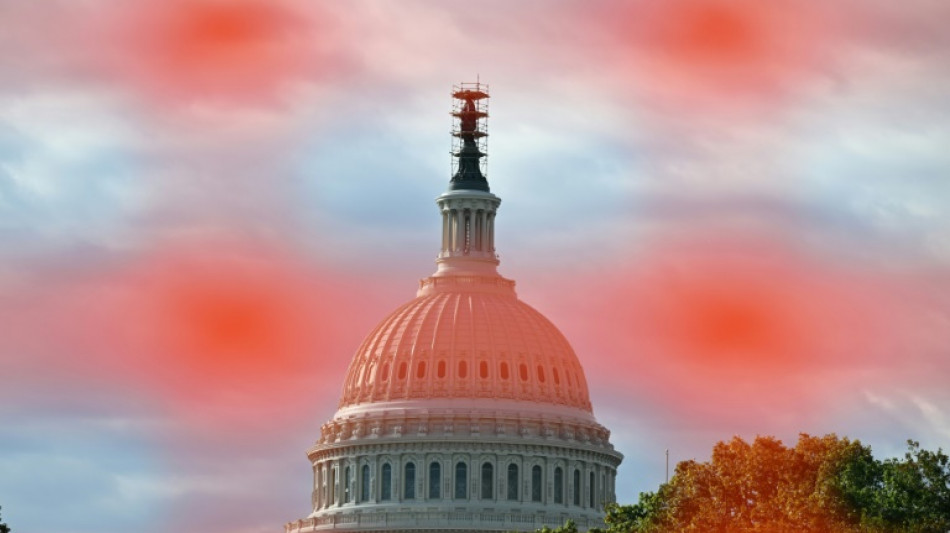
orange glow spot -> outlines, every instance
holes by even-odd
[[[767,366],[775,368],[789,364],[794,357],[803,363],[810,358],[803,340],[809,312],[805,303],[784,288],[782,276],[772,279],[766,275],[748,275],[742,278],[719,265],[712,271],[678,280],[672,283],[666,296],[654,302],[658,332],[663,335],[670,348],[699,363],[719,365],[751,367]]]
[[[292,10],[287,2],[256,0],[151,0],[134,5],[136,10],[121,12],[114,17],[105,47],[121,46],[125,51],[113,56],[110,67],[141,91],[160,100],[183,101],[206,98],[234,102],[241,102],[273,99],[284,82],[305,74],[310,65],[320,66],[320,57],[312,53],[314,43],[322,40],[311,20]]]
[[[289,371],[303,362],[296,360],[300,355],[293,348],[302,349],[302,333],[297,313],[303,311],[303,303],[292,293],[292,287],[285,286],[278,280],[269,279],[262,273],[202,278],[191,273],[189,278],[168,280],[159,309],[164,316],[163,326],[170,342],[170,348],[182,355],[180,363],[184,370],[195,373],[196,377],[227,376],[231,379],[268,379]]]
[[[827,47],[833,36],[830,17],[824,8],[810,3],[785,0],[665,0],[624,5],[619,12],[609,13],[603,23],[617,39],[622,56],[613,59],[622,62],[617,72],[627,72],[637,83],[650,85],[651,93],[669,100],[673,104],[703,104],[710,110],[725,102],[733,103],[772,102],[819,70],[820,62],[827,58]]]
[[[762,33],[764,22],[767,18],[761,7],[729,5],[712,2],[682,4],[676,12],[669,13],[668,27],[658,36],[659,44],[675,60],[697,64],[717,62],[738,64],[747,63],[767,54],[771,44],[767,35]]]
[[[110,327],[116,338],[124,338],[128,348],[106,346],[129,363],[119,366],[119,379],[130,379],[185,416],[212,416],[221,421],[261,410],[302,408],[307,401],[300,388],[319,380],[330,369],[344,370],[346,358],[330,359],[326,355],[352,349],[352,340],[341,317],[353,315],[346,299],[348,280],[313,269],[306,261],[284,250],[266,246],[209,244],[200,249],[185,247],[148,255],[121,275],[129,296],[111,307]],[[116,344],[111,337],[102,342]]]

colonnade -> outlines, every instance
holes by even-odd
[[[318,461],[314,466],[313,510],[395,503],[399,504],[444,502],[455,507],[462,502],[501,504],[505,503],[534,504],[545,507],[578,508],[600,511],[606,503],[615,501],[615,469],[601,463],[571,459],[517,454],[445,453],[441,454],[380,454],[348,456]]]
[[[461,254],[467,255],[474,252],[490,254],[494,252],[494,228],[495,212],[484,209],[458,208],[443,208],[442,213],[443,223],[441,255],[446,256]]]

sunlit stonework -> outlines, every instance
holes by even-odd
[[[594,420],[584,373],[568,341],[548,319],[516,297],[513,281],[499,276],[494,243],[495,215],[501,200],[490,192],[480,161],[484,154],[483,120],[487,117],[487,87],[482,84],[464,84],[454,89],[457,166],[448,190],[436,200],[442,216],[442,241],[435,274],[421,281],[416,298],[392,312],[366,337],[349,366],[338,411],[321,429],[319,440],[307,451],[313,469],[312,513],[284,527],[288,533],[342,529],[352,531],[407,531],[411,530],[496,531],[529,530],[574,520],[581,529],[603,525],[603,506],[615,500],[615,474],[622,457],[609,442],[609,431]]]

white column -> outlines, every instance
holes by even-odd
[[[483,252],[487,252],[489,251],[488,247],[489,243],[488,226],[487,221],[488,215],[486,210],[482,210],[479,217],[480,221],[480,250]]]
[[[454,233],[455,242],[453,248],[457,252],[461,252],[464,247],[464,225],[463,214],[460,209],[454,210],[456,226]]]
[[[449,223],[448,212],[445,210],[441,210],[442,220],[442,241],[441,248],[440,252],[444,254],[448,249],[448,235]]]
[[[494,227],[495,213],[491,213],[488,219],[488,225],[489,240],[488,252],[495,252],[494,233]]]

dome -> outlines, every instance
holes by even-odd
[[[285,533],[321,533],[340,530],[350,533],[499,533],[557,527],[572,519],[580,531],[604,527],[604,505],[616,501],[616,473],[623,456],[610,444],[610,433],[593,415],[585,374],[571,346],[559,330],[539,312],[517,298],[514,282],[499,275],[494,236],[496,213],[502,200],[490,192],[481,164],[488,87],[477,82],[456,87],[452,97],[461,102],[454,107],[457,167],[448,190],[436,198],[443,229],[435,273],[420,281],[416,297],[386,316],[359,345],[345,376],[339,408],[320,428],[319,439],[306,451],[313,474],[310,515],[285,525]]]
[[[453,276],[423,280],[420,296],[400,307],[380,322],[366,338],[354,356],[345,379],[340,408],[361,404],[416,399],[469,398],[490,398],[562,405],[591,412],[586,379],[573,349],[558,329],[540,313],[516,297],[512,281],[499,277]]]

